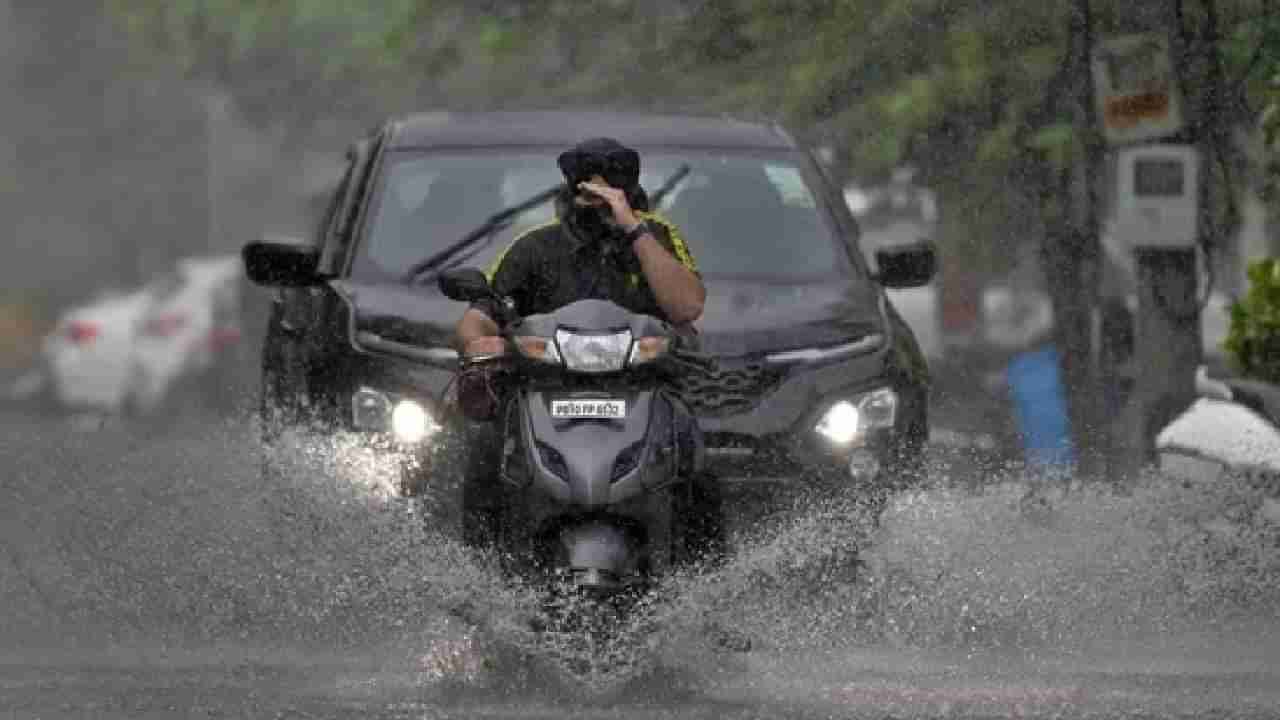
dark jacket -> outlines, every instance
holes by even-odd
[[[567,223],[557,220],[527,231],[515,239],[497,258],[487,273],[491,286],[499,296],[513,298],[516,312],[521,316],[551,312],[567,304],[584,299],[603,299],[611,301],[633,312],[646,314],[668,320],[647,282],[631,249],[580,238]],[[696,262],[675,225],[665,218],[651,212],[637,212],[638,216],[647,221],[661,244],[689,270],[698,273]],[[474,305],[491,317],[497,317],[496,309],[485,301]]]

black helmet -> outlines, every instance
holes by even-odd
[[[640,172],[640,157],[638,152],[611,138],[602,137],[587,140],[560,154],[558,158],[558,165],[567,182],[570,195],[575,191],[578,183],[589,180],[592,176],[599,175],[610,185],[625,190],[632,206],[639,210],[648,209],[647,197],[639,184]]]
[[[610,138],[594,138],[583,142],[562,153],[558,159],[559,168],[572,187],[597,174],[612,186],[623,189],[628,189],[639,184],[640,158],[637,152]]]

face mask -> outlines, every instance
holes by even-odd
[[[612,212],[608,207],[586,206],[573,205],[571,212],[571,221],[578,232],[585,238],[595,240],[601,240],[613,231]]]

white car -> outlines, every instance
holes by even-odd
[[[42,351],[44,362],[42,381],[58,406],[76,409],[96,409],[118,414],[128,401],[129,379],[133,371],[133,347],[137,329],[151,300],[151,292],[146,288],[130,293],[110,293],[89,304],[72,309],[63,315],[43,342]],[[28,382],[28,389],[37,390],[41,387]]]
[[[146,415],[158,410],[180,382],[219,368],[241,340],[240,315],[242,265],[238,256],[183,259],[173,271],[131,293],[107,293],[94,301],[66,312],[42,342],[42,368],[20,379],[10,392],[19,398],[45,392],[60,408],[117,413],[133,411]]]
[[[147,415],[157,410],[177,383],[186,378],[198,377],[214,369],[240,341],[240,284],[242,265],[238,255],[214,258],[185,259],[179,262],[177,270],[152,288],[152,299],[138,328],[133,351],[133,374],[131,378],[131,399],[134,409]]]

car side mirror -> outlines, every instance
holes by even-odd
[[[459,268],[443,272],[437,280],[437,284],[442,293],[450,299],[462,302],[474,302],[493,298],[493,292],[484,273],[474,268]]]
[[[247,276],[255,284],[268,287],[304,287],[318,284],[322,279],[317,272],[320,253],[317,248],[298,242],[264,241],[250,242],[242,248],[241,254]]]
[[[916,243],[878,250],[875,256],[879,270],[878,281],[887,288],[909,288],[927,285],[933,278],[937,271],[937,258],[932,242],[922,241]]]

